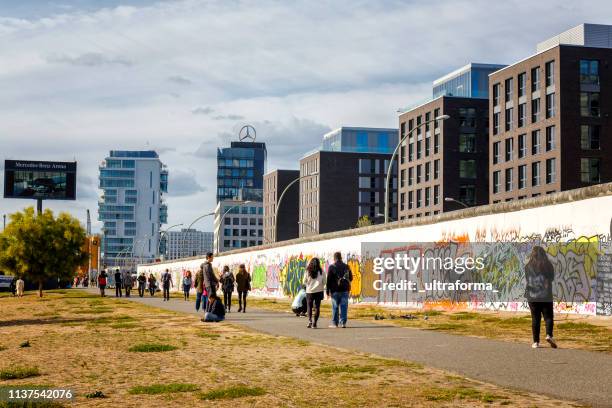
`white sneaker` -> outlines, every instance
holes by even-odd
[[[346,326],[347,328],[346,323],[344,323],[340,326],[343,328],[346,328]]]
[[[335,328],[333,329],[338,328],[338,326],[334,324],[331,324],[327,327],[330,328]]]
[[[539,344],[538,342],[534,342],[532,345],[532,348],[537,349],[535,348],[539,348]]]
[[[547,335],[546,337],[546,341],[550,344],[552,348],[556,348],[558,347],[553,337]]]

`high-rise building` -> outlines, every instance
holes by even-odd
[[[171,260],[188,257],[203,256],[207,253],[213,251],[213,232],[208,232],[200,231],[193,229],[183,229],[180,231],[169,231],[163,234],[163,239],[165,242],[165,260]]]
[[[534,197],[559,191],[577,188],[612,180],[612,145],[605,140],[612,130],[609,118],[612,114],[612,105],[606,102],[612,100],[612,68],[609,63],[612,58],[612,26],[582,24],[539,44],[535,54],[490,75],[490,166],[489,183],[490,201],[494,203]]]
[[[470,63],[438,79],[433,82],[433,99],[443,96],[449,96],[469,98],[478,98],[487,99],[489,90],[488,79],[488,75],[506,66],[505,65],[493,64]]]
[[[227,148],[218,148],[217,153],[217,202],[224,200],[250,200],[263,201],[263,174],[265,174],[267,154],[265,143],[255,142],[231,142],[231,147]]]
[[[104,223],[102,242],[103,265],[131,268],[138,262],[153,262],[157,256],[160,225],[167,223],[167,207],[163,200],[163,193],[167,193],[168,181],[168,172],[155,151],[111,151],[100,167],[99,186],[103,191],[99,204],[99,220]]]
[[[264,243],[283,241],[298,237],[299,189],[299,182],[295,181],[301,176],[299,170],[275,170],[264,175],[264,218],[263,222],[264,230]],[[286,189],[286,191],[282,199],[281,206],[277,207],[280,197]],[[278,227],[275,225],[278,219]],[[276,213],[278,207],[278,216]],[[292,181],[292,185],[288,187]]]
[[[245,248],[263,244],[263,204],[261,201],[223,200],[217,204],[215,211],[214,228],[214,241],[213,245],[216,253],[227,251],[233,249]]]
[[[398,129],[355,127],[341,127],[324,135],[322,144],[319,150],[336,152],[373,153],[392,154],[397,144],[397,135]]]

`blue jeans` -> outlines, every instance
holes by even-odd
[[[224,317],[217,316],[217,315],[211,312],[206,312],[205,314],[204,321],[209,322],[220,322],[224,320]]]
[[[348,308],[348,304],[349,292],[335,292],[331,294],[332,302],[332,321],[334,325],[346,324],[347,320]]]
[[[196,311],[199,311],[200,307],[201,304],[202,306],[202,310],[205,311],[206,309],[208,297],[201,292],[196,292],[196,301],[195,305]]]

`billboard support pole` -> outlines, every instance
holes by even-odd
[[[38,198],[37,201],[37,214],[40,215],[41,215],[43,210],[42,201],[44,201],[40,198]]]

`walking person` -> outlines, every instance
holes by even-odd
[[[309,263],[304,274],[303,283],[306,287],[307,301],[307,310],[309,322],[307,328],[317,328],[317,324],[320,314],[320,306],[322,299],[323,301],[325,286],[325,274],[321,267],[319,258],[313,257]]]
[[[215,292],[211,292],[209,296],[208,304],[206,308],[206,312],[204,317],[201,321],[208,322],[219,322],[225,320],[225,308],[223,304]]]
[[[202,305],[202,309],[206,312],[206,307],[207,297],[205,293],[204,282],[204,275],[203,268],[204,270],[203,263],[195,275],[194,285],[196,290],[196,297],[195,308],[197,313],[200,309],[200,305]]]
[[[126,297],[130,297],[131,290],[133,285],[133,279],[131,274],[130,271],[127,271],[123,279],[123,285],[125,289],[125,293]]]
[[[331,297],[332,305],[332,321],[329,328],[337,328],[339,327],[346,328],[348,313],[348,303],[351,284],[353,277],[352,273],[348,265],[344,263],[340,251],[334,254],[334,262],[328,269],[326,288],[327,296]]]
[[[191,270],[190,272],[189,270],[185,272],[182,283],[184,295],[184,300],[188,302],[191,286],[192,288],[192,277]]]
[[[534,246],[531,252],[530,258],[525,267],[525,276],[526,284],[525,295],[531,312],[532,322],[532,331],[533,341],[532,348],[538,348],[540,345],[540,328],[542,315],[544,319],[546,328],[546,340],[552,348],[558,348],[553,336],[554,317],[553,309],[552,283],[554,279],[554,269],[544,249],[540,246]]]
[[[24,280],[20,277],[19,277],[16,282],[16,292],[18,297],[20,298],[24,296],[24,292],[25,284]]]
[[[147,280],[145,275],[144,272],[141,272],[137,279],[138,285],[138,289],[139,297],[143,297],[145,292],[146,282]]]
[[[9,285],[10,292],[11,292],[13,297],[15,297],[17,293],[16,282],[17,278],[15,277],[13,277]]]
[[[98,285],[100,292],[101,297],[105,297],[105,290],[107,283],[107,275],[105,270],[102,270],[98,276]]]
[[[223,291],[224,297],[224,304],[226,312],[231,312],[231,308],[232,294],[234,290],[235,282],[234,274],[230,271],[229,266],[225,265],[223,271],[223,273],[220,279],[221,285]]]
[[[246,313],[247,299],[247,295],[251,288],[251,277],[246,268],[244,264],[240,264],[238,272],[236,275],[235,279],[237,287],[239,306],[238,312]]]
[[[151,297],[153,297],[154,296],[157,289],[157,281],[153,273],[149,273],[148,284],[149,292]]]
[[[217,277],[214,272],[212,265],[213,259],[213,253],[207,253],[205,262],[202,264],[203,272],[203,282],[204,288],[209,298],[212,294],[216,292],[219,286],[219,281]]]
[[[173,283],[171,273],[170,275],[169,269],[166,269],[164,273],[163,273],[161,277],[162,287],[163,291],[164,301],[169,301],[170,299],[170,289],[171,285],[173,288]]]
[[[116,297],[122,297],[122,275],[120,271],[120,269],[116,269],[116,271],[114,275],[115,281]]]

